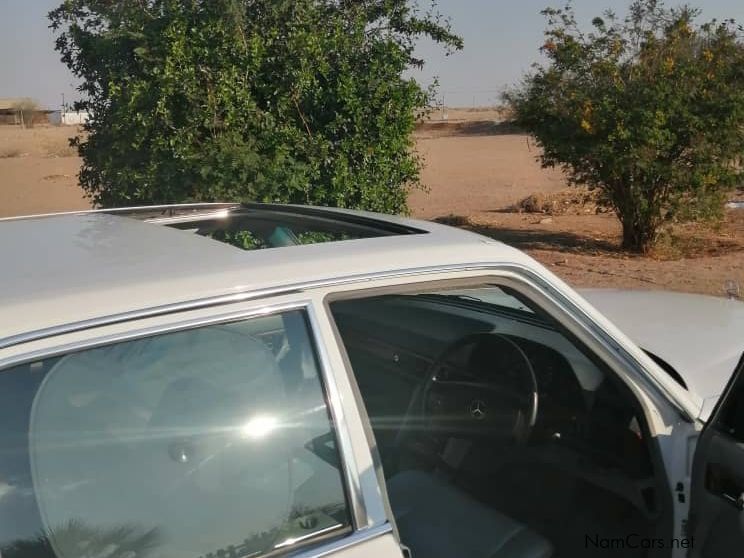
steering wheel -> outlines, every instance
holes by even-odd
[[[521,445],[526,443],[536,421],[538,409],[538,396],[536,375],[529,359],[521,347],[509,337],[496,333],[480,333],[464,336],[445,348],[430,366],[422,395],[422,415],[427,428],[446,435],[468,438],[494,438],[500,440],[511,439]]]

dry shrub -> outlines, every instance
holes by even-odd
[[[471,224],[470,219],[466,216],[461,215],[449,214],[450,215],[438,217],[434,219],[435,222],[446,225],[456,227],[465,227]]]
[[[0,149],[0,159],[7,158],[13,158],[20,157],[24,154],[19,148],[15,147],[5,147]]]
[[[510,211],[521,213],[535,213],[555,216],[562,215],[579,215],[605,213],[610,211],[600,203],[596,193],[585,188],[570,188],[552,193],[535,193],[528,196],[509,208]]]
[[[21,123],[24,128],[33,128],[34,124],[35,124],[34,119],[40,107],[36,101],[32,99],[27,98],[18,101],[12,106],[20,119]]]

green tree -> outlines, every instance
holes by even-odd
[[[695,25],[698,12],[690,8],[668,9],[658,0],[637,0],[631,4],[628,17],[620,19],[610,11],[594,19],[588,33],[579,29],[570,3],[565,8],[544,10],[548,23],[542,48],[547,64],[537,65],[520,86],[504,95],[514,112],[517,124],[535,135],[543,150],[542,165],[563,167],[572,183],[581,183],[599,191],[602,200],[614,209],[622,224],[624,248],[645,252],[653,245],[661,225],[670,220],[681,220],[722,213],[722,196],[741,176],[740,156],[744,151],[744,52],[733,20]]]
[[[105,206],[213,200],[296,202],[392,212],[405,211],[407,187],[419,185],[420,162],[412,148],[412,133],[419,110],[427,106],[431,92],[404,75],[407,69],[424,63],[413,56],[417,39],[429,38],[449,49],[461,48],[461,41],[433,7],[424,13],[405,0],[105,0],[67,0],[49,14],[52,29],[57,33],[56,46],[63,60],[82,81],[81,90],[86,99],[78,107],[92,112],[83,136],[74,140],[83,159],[80,184],[95,203]]]

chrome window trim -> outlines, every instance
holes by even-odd
[[[400,544],[400,536],[390,502],[383,470],[382,462],[377,443],[363,399],[348,354],[336,321],[329,304],[333,294],[322,296],[322,307],[330,327],[334,342],[340,355],[343,368],[348,379],[352,393],[353,403],[357,408],[363,422],[363,435],[369,451],[376,477],[384,512],[390,525],[395,538]]]
[[[345,537],[327,543],[320,547],[313,549],[299,552],[292,554],[292,558],[323,558],[380,537],[392,533],[392,527],[389,522],[379,525],[358,530]]]
[[[0,339],[0,350],[33,341],[41,340],[65,334],[79,332],[104,326],[112,325],[141,319],[152,318],[174,313],[196,310],[265,298],[270,296],[291,294],[302,291],[295,289],[277,288],[242,292],[155,306],[72,322],[55,326],[48,327],[21,334],[10,336]]]
[[[309,301],[305,308],[311,337],[319,364],[331,416],[332,424],[335,429],[343,469],[342,473],[346,484],[346,490],[350,505],[352,518],[352,526],[355,531],[368,525],[368,516],[359,479],[360,472],[354,454],[351,436],[345,416],[341,397],[325,344],[320,334],[316,307]]]
[[[345,527],[341,524],[336,524],[315,532],[293,538],[288,538],[274,545],[273,549],[277,550],[294,546],[311,540],[315,538],[330,534]]]
[[[312,300],[304,299],[209,316],[197,317],[171,323],[142,327],[138,329],[66,343],[18,355],[0,360],[0,374],[13,367],[31,362],[118,343],[220,324],[231,323],[279,314],[294,310],[302,311],[307,318],[308,336],[317,357],[323,392],[328,404],[328,408],[337,442],[345,493],[352,523],[350,534],[328,546],[342,542],[358,534],[371,532],[381,534],[376,531],[380,526],[367,527],[367,513],[361,488],[358,481],[359,473],[353,451],[350,432],[344,419],[344,413],[335,378],[323,340],[319,334],[317,313]],[[325,535],[323,533],[313,533],[302,540],[303,544],[310,541],[312,537]],[[346,546],[363,541],[366,537],[358,537]],[[327,553],[311,554],[306,556],[325,556]],[[114,325],[120,322],[113,322],[103,325]]]
[[[166,324],[142,327],[127,331],[105,335],[101,335],[88,339],[76,341],[28,352],[6,358],[0,360],[0,373],[4,372],[7,367],[14,366],[46,358],[51,358],[71,352],[91,349],[106,345],[169,333],[204,327],[221,323],[227,323],[269,315],[291,310],[304,310],[311,306],[311,300],[298,300],[208,316],[191,318]],[[103,327],[115,325],[123,322],[115,321],[103,323],[93,327]],[[58,335],[81,332],[93,328],[86,328],[62,332]],[[125,320],[126,321],[160,317],[160,314]]]
[[[636,370],[645,370],[644,366],[607,332],[596,324],[588,314],[527,266],[510,262],[474,262],[466,264],[454,264],[350,275],[338,278],[309,281],[262,289],[248,290],[236,293],[183,301],[104,316],[53,326],[0,339],[0,350],[5,348],[62,334],[149,317],[190,310],[194,310],[273,296],[303,292],[308,290],[390,279],[457,272],[494,272],[513,276],[522,282],[526,281],[549,298],[564,312],[576,318],[577,324]],[[642,374],[647,382],[668,401],[672,404],[686,421],[694,423],[697,414],[665,386],[650,375]]]
[[[635,372],[635,378],[671,405],[684,421],[692,424],[696,423],[697,412],[694,408],[688,407],[688,402],[678,397],[652,374],[647,373],[647,368],[613,335],[596,322],[593,317],[562,292],[525,265],[510,263],[502,264],[495,263],[457,266],[445,266],[446,268],[428,268],[441,270],[445,273],[454,271],[471,272],[483,272],[490,275],[498,275],[501,279],[515,283],[518,291],[526,287],[534,294],[542,297],[561,314],[560,322],[564,322],[568,319],[587,335],[590,341],[587,346],[597,353],[597,347],[592,347],[593,343],[598,345],[600,349],[606,351],[615,362]],[[326,312],[330,313],[327,303],[329,299],[370,296],[363,286],[356,291],[348,291],[324,294],[324,305]],[[479,279],[489,279],[484,275],[458,279],[440,280],[445,283],[455,281],[466,283]],[[407,284],[399,287],[414,290],[421,285]],[[391,286],[372,288],[390,292]]]
[[[230,216],[230,211],[236,208],[232,207],[220,208],[206,212],[202,212],[188,215],[172,216],[165,216],[151,217],[143,219],[143,222],[161,225],[169,225],[187,223],[194,223],[196,227],[201,221],[210,221],[220,219],[228,219]]]
[[[398,270],[349,275],[341,277],[294,283],[265,288],[249,289],[227,294],[181,301],[126,311],[38,329],[23,333],[0,338],[0,350],[27,342],[40,340],[66,333],[91,329],[96,327],[167,314],[229,304],[274,296],[292,294],[314,289],[413,276],[454,272],[483,271],[505,271],[512,270],[540,278],[526,266],[505,262],[477,262],[468,264],[453,264],[441,266],[430,266],[418,268],[406,268]]]

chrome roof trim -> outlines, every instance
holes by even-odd
[[[347,276],[334,279],[317,280],[268,288],[241,291],[236,293],[191,300],[138,309],[44,328],[3,338],[0,338],[0,349],[55,336],[138,319],[160,316],[169,313],[187,311],[280,295],[296,293],[311,289],[417,275],[444,273],[455,271],[477,271],[497,268],[502,269],[507,266],[518,267],[524,271],[529,271],[526,267],[509,264],[489,263],[466,264],[456,264],[434,267],[414,268]]]
[[[33,341],[41,340],[59,335],[88,330],[93,328],[121,323],[134,320],[159,316],[171,313],[187,311],[263,298],[268,296],[301,292],[297,289],[285,288],[277,288],[243,292],[155,306],[104,316],[92,318],[44,328],[21,334],[14,335],[0,339],[0,350]]]
[[[312,289],[368,282],[379,280],[454,272],[484,272],[493,271],[512,272],[537,284],[568,314],[580,313],[582,326],[595,338],[600,340],[625,361],[642,369],[646,369],[608,333],[598,326],[588,314],[528,267],[510,262],[478,262],[466,264],[450,264],[442,266],[429,266],[346,276],[334,279],[323,279],[262,289],[248,290],[236,293],[179,302],[103,316],[40,329],[0,339],[0,350],[10,347],[59,335],[82,331],[106,325],[111,325],[133,320],[158,316],[170,313],[194,310],[280,295],[297,293]],[[668,389],[651,375],[643,374],[648,381],[674,405],[686,420],[694,423],[696,415]]]
[[[113,208],[98,208],[83,210],[66,211],[36,214],[24,215],[0,218],[0,222],[51,217],[70,215],[103,214],[128,214],[135,215],[160,210],[164,211],[169,210],[192,210],[217,211],[223,209],[239,208],[241,203],[215,202],[198,203],[168,204],[141,206],[133,206]]]
[[[529,269],[521,265],[496,263],[459,264],[431,267],[405,269],[347,276],[334,279],[317,280],[268,288],[241,291],[236,293],[190,300],[133,310],[44,328],[3,338],[0,338],[0,349],[6,348],[59,335],[81,331],[107,325],[112,325],[133,320],[158,316],[170,313],[187,311],[241,302],[273,296],[296,293],[311,289],[410,276],[444,273],[455,271],[482,271],[492,269],[518,268],[522,272],[531,273]]]

